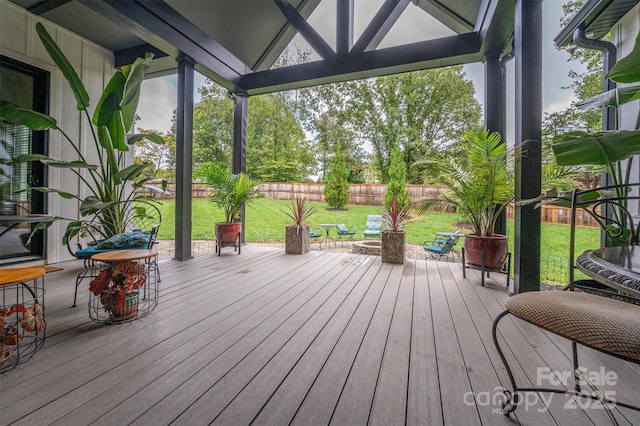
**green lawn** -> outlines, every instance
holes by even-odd
[[[246,242],[284,241],[285,228],[291,221],[281,210],[288,210],[289,201],[257,199],[246,210]],[[541,276],[543,280],[551,282],[566,282],[567,274],[569,235],[569,225],[559,225],[543,224],[541,235],[542,242],[541,255]],[[460,220],[459,214],[431,213],[425,216],[420,216],[414,213],[412,219],[404,225],[407,243],[421,244],[426,240],[433,239],[437,231],[455,231],[454,223]],[[362,232],[366,223],[366,216],[370,214],[380,214],[380,207],[349,205],[347,210],[339,211],[327,210],[327,205],[323,203],[313,203],[318,209],[318,213],[311,218],[310,224],[327,223],[343,223],[350,227],[357,227],[358,235],[362,240]],[[214,240],[214,222],[223,220],[222,215],[208,199],[193,199],[192,230],[192,239]],[[165,200],[160,207],[163,221],[158,239],[170,240],[174,238],[175,215],[174,210],[175,204],[174,200]],[[599,247],[599,230],[592,228],[578,228],[576,240],[576,252],[580,253],[585,250]],[[508,235],[513,236],[513,221],[508,221]],[[513,238],[509,238],[509,244],[513,253]]]

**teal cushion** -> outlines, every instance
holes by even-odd
[[[116,249],[139,248],[148,247],[150,236],[149,232],[134,231],[133,232],[117,234],[101,242],[95,246],[95,250],[109,250]]]

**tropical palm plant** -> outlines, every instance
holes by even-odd
[[[469,131],[464,136],[468,156],[466,164],[454,158],[442,156],[419,162],[428,165],[436,170],[434,183],[447,187],[445,191],[417,200],[417,209],[421,214],[434,209],[453,208],[464,216],[471,224],[473,234],[480,236],[494,236],[496,220],[501,213],[514,198],[514,183],[507,163],[514,155],[514,151],[506,146],[499,133],[486,131]]]
[[[260,190],[260,182],[250,178],[243,173],[233,174],[225,167],[221,165],[213,163],[203,163],[194,170],[194,176],[211,188],[210,199],[216,206],[222,210],[225,218],[225,222],[230,223],[239,218],[243,205],[247,204],[254,199],[262,197],[263,195]]]
[[[73,161],[63,161],[39,154],[22,155],[15,158],[14,162],[29,162],[38,161],[49,167],[71,170],[83,182],[89,195],[83,198],[78,195],[60,189],[48,187],[34,187],[30,189],[46,193],[57,193],[64,199],[77,199],[80,204],[79,210],[81,216],[92,215],[102,208],[116,203],[134,198],[150,198],[135,193],[135,188],[144,186],[153,190],[162,191],[166,189],[166,181],[161,189],[147,185],[145,179],[140,179],[141,173],[150,165],[146,164],[135,164],[125,167],[125,153],[129,150],[129,146],[144,138],[156,143],[165,143],[160,136],[148,134],[127,135],[127,131],[132,127],[140,93],[140,86],[154,56],[149,53],[144,59],[139,58],[131,65],[117,70],[105,88],[92,116],[89,114],[90,98],[76,71],[42,24],[38,23],[36,29],[41,42],[67,81],[75,98],[77,108],[87,119],[93,142],[93,147],[98,159],[98,164],[92,164],[87,161],[87,154],[83,154],[80,141],[74,141],[59,125],[55,118],[38,112],[7,105],[0,105],[0,119],[16,124],[22,125],[32,130],[58,130],[74,152],[78,159]],[[120,229],[118,212],[112,212],[101,219],[102,224],[106,231]],[[84,221],[71,220],[67,228],[79,229]],[[49,226],[56,220],[65,218],[56,217],[51,221],[39,224],[37,229]]]

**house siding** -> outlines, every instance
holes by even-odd
[[[57,120],[59,125],[72,140],[81,140],[81,148],[88,162],[97,162],[97,155],[85,154],[93,151],[92,135],[86,119],[75,107],[76,101],[66,81],[40,42],[35,29],[36,23],[41,22],[61,48],[78,73],[89,94],[92,106],[98,101],[104,87],[114,71],[114,57],[112,52],[101,47],[44,19],[40,18],[5,0],[0,0],[0,54],[50,72],[49,114]],[[47,264],[73,259],[61,243],[67,222],[58,222],[47,231]],[[83,198],[88,192],[83,188],[79,179],[70,171],[50,168],[48,174],[48,186],[79,194]],[[78,218],[78,203],[74,200],[65,200],[51,193],[48,197],[48,215],[69,218]],[[58,131],[49,131],[49,157],[69,161],[77,159],[69,145]]]
[[[632,50],[635,44],[636,37],[640,31],[640,4],[629,11],[611,30],[611,41],[617,46],[617,59],[619,60],[629,54]],[[640,109],[640,101],[635,101],[624,105],[619,110],[619,129],[624,130],[634,130]],[[640,158],[634,158],[631,174],[631,182],[640,182]],[[636,217],[640,217],[640,204],[636,203],[628,207]]]

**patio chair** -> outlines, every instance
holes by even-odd
[[[316,232],[310,225],[309,229],[310,233],[310,239],[311,243],[316,242],[318,242],[320,245],[320,249],[322,243],[321,241],[322,233]]]
[[[569,256],[569,283],[564,291],[539,291],[520,293],[505,301],[505,310],[494,319],[492,331],[494,344],[507,371],[511,384],[511,390],[504,390],[505,399],[502,404],[502,408],[507,416],[516,410],[525,393],[554,393],[577,395],[583,398],[599,401],[598,408],[604,408],[613,424],[618,424],[613,414],[612,407],[616,406],[640,411],[640,407],[622,401],[616,393],[614,402],[603,389],[595,388],[603,383],[592,383],[587,369],[580,367],[577,346],[581,345],[635,364],[640,364],[640,294],[636,291],[640,284],[636,278],[625,277],[625,273],[635,276],[630,258],[638,242],[638,227],[633,225],[633,217],[626,207],[628,200],[640,200],[640,196],[622,197],[615,195],[614,186],[592,190],[574,190],[571,200],[572,205]],[[562,388],[528,387],[518,386],[498,340],[498,324],[506,315],[511,315],[570,341],[572,348],[573,372],[573,386],[567,381]],[[587,251],[575,259],[575,233],[577,217],[584,215],[582,208],[598,218],[599,223],[608,230],[608,237],[614,239],[628,234],[622,230],[630,231],[628,241],[633,247],[619,246]],[[624,292],[607,293],[594,291],[584,292],[574,279],[574,268],[578,268],[594,279],[595,284],[601,283]],[[628,252],[628,257],[611,255],[611,270],[605,270],[605,264],[581,264],[579,259],[598,252],[618,253],[622,248]],[[602,213],[608,208],[617,209],[615,215],[606,218]],[[629,194],[633,186],[636,194],[640,185],[634,184],[623,187]],[[588,391],[581,391],[581,386],[590,387]],[[507,335],[502,335],[502,339],[507,339]]]
[[[382,230],[382,215],[368,215],[366,224],[365,228],[363,232],[365,240],[369,238],[380,238]]]
[[[342,241],[344,245],[344,240],[348,239],[352,241],[354,240],[354,236],[357,232],[354,228],[350,229],[344,224],[336,224],[338,239],[342,240]]]
[[[90,221],[68,227],[64,239],[69,253],[77,259],[84,260],[84,270],[79,273],[76,278],[73,307],[76,306],[78,288],[83,279],[92,277],[93,265],[91,258],[94,254],[116,250],[133,249],[151,249],[155,243],[161,222],[161,214],[157,206],[145,201],[137,200],[130,200],[111,204],[97,211]],[[120,226],[106,230],[100,219],[115,214],[119,219]],[[84,245],[79,242],[73,242],[76,235],[86,241]],[[159,269],[156,267],[157,280],[160,281]]]
[[[441,260],[444,256],[450,261],[451,254],[455,253],[452,248],[456,245],[460,235],[453,235],[445,238],[437,238],[433,240],[428,240],[423,243],[423,249],[429,254],[431,258]]]

